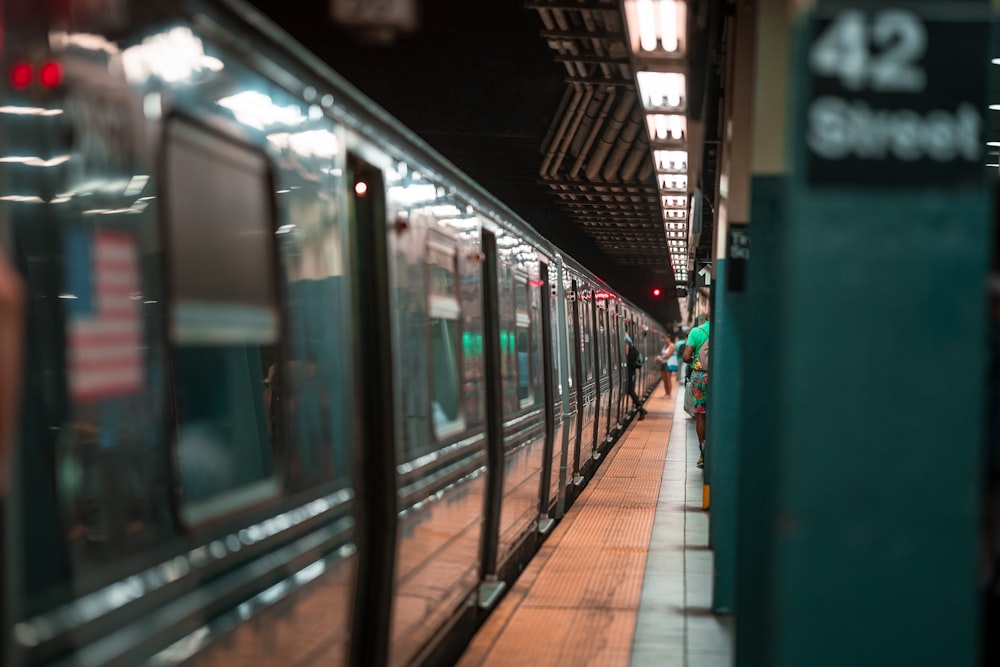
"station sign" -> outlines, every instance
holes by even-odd
[[[712,268],[710,263],[703,263],[700,267],[696,274],[696,286],[700,288],[710,288],[712,284]]]
[[[812,21],[807,48],[808,85],[805,115],[806,179],[811,185],[832,185],[921,188],[981,184],[984,175],[988,104],[990,5],[960,0],[952,2],[842,3],[818,7]]]
[[[727,232],[726,255],[727,259],[726,268],[726,291],[731,292],[741,292],[745,291],[747,267],[750,256],[750,230],[747,224],[736,224],[731,222]]]

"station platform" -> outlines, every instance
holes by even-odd
[[[667,400],[659,386],[645,404],[649,415],[642,421],[634,420],[589,484],[498,607],[475,635],[459,663],[460,667],[599,665],[610,667],[727,667],[732,664],[732,619],[711,613],[713,555],[708,546],[708,515],[702,508],[702,472],[696,465],[699,454],[694,422],[682,410],[683,387]]]

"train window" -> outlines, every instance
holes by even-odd
[[[598,303],[597,322],[597,332],[598,360],[599,366],[598,371],[599,375],[603,376],[609,372],[607,338],[607,312],[606,307],[602,304]]]
[[[567,338],[570,343],[568,363],[569,374],[568,375],[568,387],[573,388],[578,380],[575,376],[576,372],[575,361],[575,352],[574,350],[577,332],[576,331],[576,323],[573,317],[573,307],[571,302],[566,302],[566,308],[567,316],[566,320],[567,324]]]
[[[345,153],[339,151],[331,160],[326,150],[315,156],[310,147],[295,144],[296,160],[274,159],[278,210],[276,239],[280,249],[285,283],[284,360],[280,395],[266,397],[265,403],[280,406],[280,416],[287,426],[282,445],[286,494],[332,480],[340,487],[350,486],[354,427],[350,397],[354,395],[351,322],[348,314],[352,281],[346,272],[350,271],[347,210],[352,211],[359,225],[376,217],[383,191],[379,170],[367,168],[362,161],[347,162]],[[316,137],[333,136],[334,126],[318,121],[311,125]],[[362,181],[369,187],[360,194],[352,185]],[[347,191],[346,202],[336,195]],[[289,155],[283,149],[277,155]]]
[[[518,397],[520,408],[530,407],[534,402],[534,398],[532,389],[533,367],[531,356],[531,319],[528,308],[529,299],[527,278],[519,274],[515,278],[515,346],[517,357],[518,389]]]
[[[174,117],[165,128],[165,252],[169,285],[168,330],[172,367],[176,459],[178,463],[182,521],[196,523],[254,504],[278,491],[273,469],[271,396],[277,379],[279,334],[274,217],[270,172],[266,156]]]
[[[515,291],[515,311],[521,313],[527,313],[528,309],[528,296],[526,280],[523,276],[519,276]]]
[[[455,258],[455,252],[453,248],[444,247],[432,242],[428,252],[429,268],[429,281],[431,293],[441,296],[456,297],[455,284],[456,273]]]
[[[460,379],[461,360],[460,355],[460,306],[456,296],[457,250],[449,243],[432,240],[428,243],[427,260],[429,275],[429,298],[431,370],[431,397],[432,419],[435,436],[439,439],[447,438],[463,431],[465,426],[461,412]]]

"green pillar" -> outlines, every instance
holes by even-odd
[[[979,613],[977,596],[980,486],[985,385],[987,280],[991,242],[991,190],[985,156],[986,94],[992,48],[988,2],[823,2],[795,22],[789,83],[788,176],[774,181],[770,209],[755,178],[750,306],[762,309],[747,334],[770,353],[747,355],[746,426],[748,442],[742,456],[741,501],[756,505],[740,517],[737,641],[737,666],[828,667],[879,665],[972,667],[978,664]],[[954,371],[942,378],[936,362],[943,342],[955,356],[942,362]]]
[[[718,613],[732,613],[734,609],[736,562],[736,530],[738,499],[738,472],[740,463],[742,431],[743,352],[745,294],[731,285],[731,259],[716,260],[716,294],[712,325],[712,379],[710,383],[709,446],[706,458],[706,468],[710,471],[712,486],[710,540],[714,549],[713,612]]]
[[[742,430],[742,342],[744,335],[743,307],[745,299],[744,257],[731,258],[731,229],[745,230],[749,214],[752,135],[754,120],[756,4],[753,0],[738,0],[731,20],[726,49],[729,58],[726,71],[724,126],[714,243],[715,271],[712,323],[712,364],[708,418],[708,450],[706,454],[706,479],[711,481],[710,543],[714,550],[713,612],[732,613],[734,609],[736,560],[737,486]],[[738,256],[746,249],[738,246]]]
[[[772,551],[768,535],[773,515],[774,468],[777,463],[777,449],[773,434],[780,428],[782,416],[777,412],[774,361],[779,333],[775,324],[781,318],[776,286],[783,280],[778,262],[781,252],[780,238],[785,225],[786,205],[786,177],[779,173],[756,172],[752,180],[751,226],[752,230],[752,254],[748,267],[743,346],[742,427],[738,479],[736,587],[735,600],[736,667],[771,667],[766,659],[767,633],[772,631],[768,600],[772,585],[770,563]]]
[[[764,614],[764,601],[770,587],[768,578],[769,544],[765,537],[773,503],[769,475],[775,461],[776,452],[772,434],[780,423],[774,411],[774,378],[772,342],[780,305],[775,287],[782,281],[777,262],[780,256],[778,240],[784,227],[786,200],[786,117],[787,103],[789,18],[787,0],[759,0],[757,10],[756,73],[750,215],[750,225],[753,235],[751,260],[748,267],[743,344],[742,436],[738,476],[736,588],[735,596],[736,662],[739,666],[761,664],[769,618]]]

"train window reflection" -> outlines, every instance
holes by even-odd
[[[534,399],[532,390],[533,366],[531,356],[531,320],[528,308],[529,301],[527,279],[522,276],[518,275],[515,284],[515,320],[516,328],[514,344],[517,356],[518,390],[518,396],[519,404],[522,409],[533,406]]]
[[[518,395],[523,407],[526,402],[530,405],[531,394],[530,387],[529,336],[527,327],[518,327],[516,343],[517,347],[519,379],[518,391]]]
[[[454,250],[432,243],[428,249],[428,259],[430,291],[434,294],[456,297],[455,282],[456,271]]]
[[[429,307],[431,372],[431,416],[435,436],[439,439],[447,438],[463,431],[465,427],[461,412],[460,381],[461,362],[460,355],[461,336],[459,315],[460,309],[455,289],[455,280],[457,272],[457,258],[455,248],[443,243],[431,242],[428,246],[428,265],[430,289]]]
[[[187,523],[196,523],[235,511],[277,492],[277,483],[273,476],[271,404],[277,393],[278,318],[273,210],[268,163],[262,154],[174,118],[166,130],[166,254],[169,276],[168,337],[171,347],[176,446],[182,497],[182,519]]]
[[[527,286],[526,282],[521,282],[525,279],[520,279],[515,290],[515,302],[516,311],[521,312],[527,312]]]
[[[597,315],[597,323],[598,329],[597,334],[598,356],[598,376],[603,379],[609,371],[608,362],[607,321],[607,313],[606,308],[599,308]]]

